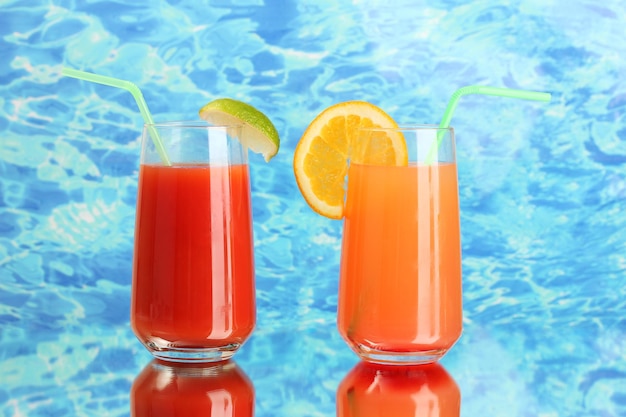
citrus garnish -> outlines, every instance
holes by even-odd
[[[297,183],[303,196],[311,208],[319,214],[334,219],[342,219],[344,209],[345,179],[347,172],[349,158],[355,162],[385,165],[406,165],[408,157],[403,135],[396,131],[378,131],[371,138],[373,144],[367,153],[350,155],[359,128],[377,127],[382,128],[397,128],[395,121],[381,109],[371,103],[360,101],[350,101],[334,105],[324,110],[313,120],[304,133],[295,149],[294,160],[294,171]]]
[[[219,125],[242,124],[243,128],[242,137],[239,139],[243,144],[256,153],[262,154],[266,162],[276,155],[280,146],[280,141],[278,133],[274,125],[268,117],[254,107],[246,103],[234,99],[226,98],[221,98],[210,102],[204,106],[199,110],[199,114],[202,119],[214,124]]]

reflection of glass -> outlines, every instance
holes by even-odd
[[[460,413],[460,391],[455,381],[440,364],[412,365],[385,365],[363,362],[359,362],[344,378],[337,389],[337,417],[372,417],[376,416],[411,417],[417,416],[424,417],[458,417]]]
[[[173,416],[250,417],[254,415],[255,392],[253,384],[243,371],[232,361],[201,365],[195,364],[165,363],[155,360],[146,366],[133,383],[130,396],[132,417]]]
[[[194,122],[171,122],[144,127],[138,189],[131,310],[131,324],[135,334],[154,356],[160,359],[183,362],[206,362],[223,360],[232,356],[251,334],[255,325],[255,296],[250,184],[246,150],[236,138],[242,134],[240,126],[215,126]],[[150,128],[158,132],[172,165],[164,165],[149,135]]]
[[[390,130],[381,129],[362,129],[353,143],[352,153],[358,161],[372,159],[366,156],[380,152],[380,138],[401,133],[407,142],[408,166],[389,166],[352,161],[349,167],[342,249],[338,307],[338,328],[343,338],[362,359],[371,362],[416,364],[436,361],[447,352],[460,336],[462,327],[461,260],[459,206],[453,130],[426,126]],[[436,159],[426,162],[430,149],[436,149]],[[437,139],[441,145],[431,148]]]

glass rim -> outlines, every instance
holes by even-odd
[[[149,123],[144,123],[144,128],[152,127],[155,128],[187,128],[192,129],[223,128],[241,128],[245,125],[243,123],[225,124],[213,124],[209,122],[202,120],[178,120],[176,121],[169,121]]]
[[[437,131],[445,131],[454,132],[454,128],[451,126],[443,128],[436,124],[401,124],[396,127],[359,127],[358,130],[361,131],[422,131],[426,130]]]

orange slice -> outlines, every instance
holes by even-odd
[[[303,196],[311,208],[318,213],[332,219],[339,219],[343,218],[345,195],[345,179],[347,172],[349,159],[361,163],[373,163],[381,165],[406,165],[408,156],[403,135],[397,131],[378,131],[369,138],[372,143],[367,152],[361,152],[351,155],[351,150],[356,139],[359,129],[364,127],[397,128],[395,121],[381,109],[371,103],[360,101],[350,101],[333,105],[320,113],[307,128],[296,147],[294,157],[294,170],[296,181]]]

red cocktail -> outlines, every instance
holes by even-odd
[[[131,325],[138,338],[157,358],[178,361],[215,361],[230,357],[249,337],[255,326],[254,264],[249,175],[245,151],[234,137],[238,133],[231,128],[211,127],[204,124],[156,126],[172,160],[172,164],[167,166],[151,157],[150,140],[145,140],[139,175],[131,311]]]

